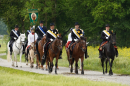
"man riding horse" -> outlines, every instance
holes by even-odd
[[[43,21],[40,21],[40,25],[35,29],[35,31],[38,35],[38,39],[37,40],[36,45],[37,55],[38,53],[38,42],[42,39],[45,34],[46,36],[47,29],[44,25],[43,27]]]
[[[57,29],[54,29],[54,25],[55,27],[54,23],[50,23],[50,31],[49,29],[46,33],[46,41],[47,41],[45,45],[44,46],[44,54],[42,59],[45,59],[47,55],[48,50],[47,46],[48,48],[48,44],[52,42],[58,37],[59,33]],[[59,59],[62,59],[61,54],[62,54],[62,50],[60,53],[60,55]]]
[[[10,50],[10,55],[12,55],[12,54],[13,48],[12,50],[12,45],[15,40],[17,40],[20,35],[20,33],[18,29],[19,29],[18,25],[15,25],[15,29],[12,29],[10,33],[10,37],[11,37],[9,44]]]
[[[79,41],[77,40],[81,37],[79,36],[83,36],[83,32],[79,27],[79,23],[77,21],[75,24],[75,28],[73,29],[71,33],[72,41],[70,44],[70,46],[73,46],[73,42],[74,43],[77,41]],[[70,59],[72,59],[72,50],[70,50]],[[85,58],[87,58],[87,52],[85,52]]]
[[[106,30],[103,30],[101,34],[101,39],[103,39],[103,41],[102,41],[100,46],[99,49],[99,58],[102,58],[103,53],[102,50],[104,45],[107,44],[108,41],[110,36],[113,32],[108,29],[110,29],[110,25],[108,24],[106,24]],[[116,53],[116,57],[118,57],[118,51],[116,46],[114,46],[115,48]]]

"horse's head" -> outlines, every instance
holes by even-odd
[[[79,41],[77,42],[79,42],[79,46],[82,50],[84,53],[86,50],[86,38],[84,37],[80,37]]]
[[[61,52],[62,50],[62,45],[63,43],[61,34],[60,33],[56,40],[56,45]]]
[[[24,44],[26,36],[25,37],[25,32],[24,34],[20,34],[20,37],[19,35],[20,40],[22,43],[23,44]]]
[[[109,42],[114,45],[116,45],[116,33],[112,33],[109,38]]]

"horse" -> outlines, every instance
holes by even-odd
[[[109,38],[108,43],[103,46],[103,55],[101,59],[102,66],[103,70],[103,74],[107,73],[107,64],[109,60],[110,69],[109,72],[109,75],[113,75],[112,69],[112,65],[114,60],[114,58],[116,54],[115,47],[114,47],[116,44],[116,33],[112,33]],[[106,70],[104,73],[104,61],[106,61]],[[110,60],[111,58],[111,62]]]
[[[20,67],[22,67],[21,62],[22,53],[23,49],[23,45],[25,41],[26,35],[25,37],[25,32],[24,34],[20,34],[20,36],[18,38],[13,44],[12,49],[13,47],[14,58],[12,61],[12,55],[9,55],[10,52],[9,43],[8,41],[7,48],[8,50],[7,61],[9,58],[10,57],[12,64],[12,66],[15,66],[14,64],[14,60],[15,58],[16,60],[16,67],[18,67],[17,60],[16,54],[17,55],[20,54]]]
[[[58,61],[60,54],[60,53],[62,50],[62,46],[63,42],[62,39],[61,34],[59,34],[59,38],[58,36],[52,43],[51,42],[48,48],[48,52],[46,58],[42,61],[44,65],[45,62],[45,60],[48,66],[48,72],[51,73],[53,69],[53,59],[56,58],[55,67],[55,74],[57,74]]]
[[[35,42],[31,43],[31,45],[29,49],[28,59],[30,63],[30,68],[33,68],[34,60],[35,56],[34,51],[35,51],[34,46],[35,48],[34,43]]]
[[[42,57],[44,55],[44,51],[43,51],[44,50],[44,45],[46,43],[46,36],[45,36],[39,41],[39,43],[38,43],[38,52],[36,56],[37,62],[36,63],[37,63],[37,65],[36,68],[41,68],[41,69],[44,69],[42,64]],[[41,67],[39,62],[41,62]],[[46,69],[47,69],[47,66],[46,66]],[[46,64],[47,65],[47,64]]]
[[[83,63],[84,59],[84,55],[87,48],[86,47],[86,38],[84,37],[80,37],[78,41],[73,44],[71,45],[73,46],[70,46],[71,51],[73,47],[72,55],[72,59],[70,59],[68,58],[69,62],[71,67],[70,66],[70,71],[72,74],[73,70],[73,64],[75,60],[75,73],[78,74],[78,60],[81,59],[81,74],[84,74]],[[68,51],[67,50],[68,54],[68,56],[69,58],[69,54],[70,55]]]

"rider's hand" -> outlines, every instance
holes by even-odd
[[[74,39],[74,41],[78,41],[78,39]]]
[[[15,40],[18,38],[14,37]]]
[[[53,39],[50,39],[50,41],[53,41]]]
[[[107,40],[109,37],[106,37]]]

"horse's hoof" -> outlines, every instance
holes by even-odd
[[[22,68],[22,66],[19,67]]]
[[[78,74],[78,71],[75,71],[75,74]]]
[[[18,67],[17,65],[16,67]]]
[[[26,65],[28,65],[27,63]]]
[[[57,74],[56,70],[55,73],[56,74]]]
[[[45,70],[48,71],[48,69]]]
[[[81,74],[84,75],[84,71],[82,71]]]
[[[11,65],[14,67],[14,64]]]
[[[58,68],[57,68],[58,70],[60,69]]]
[[[113,72],[111,71],[109,71],[109,75],[113,75]]]
[[[107,71],[104,72],[107,74]]]
[[[44,68],[40,69],[43,70],[44,70]]]

